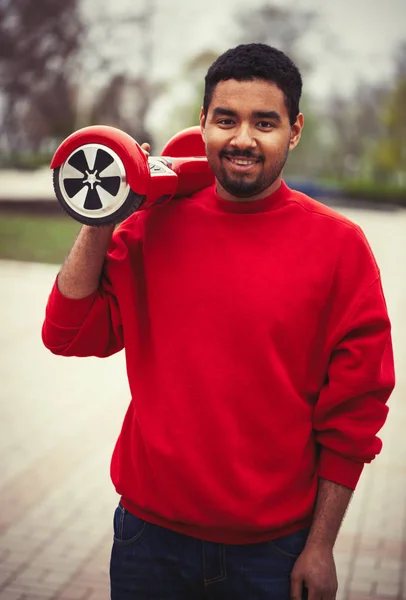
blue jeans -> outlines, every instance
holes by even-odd
[[[202,541],[146,522],[131,514],[119,504],[114,514],[114,540],[110,566],[111,600],[266,600],[290,600],[290,575],[295,562],[305,544],[309,528],[268,542],[245,545],[228,545]]]

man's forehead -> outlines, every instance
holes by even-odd
[[[245,80],[228,79],[226,80],[222,80],[217,83],[214,89],[214,93],[220,94],[223,93],[230,93],[231,90],[237,90],[241,92],[256,94],[260,91],[265,94],[270,94],[283,95],[282,91],[277,84],[271,81],[261,79]]]
[[[240,81],[229,79],[231,80],[220,81],[214,89],[210,105],[211,110],[217,106],[221,106],[237,112],[242,111],[254,112],[275,110],[283,115],[287,113],[284,94],[280,88],[275,83],[264,80]]]

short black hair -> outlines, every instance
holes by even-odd
[[[205,78],[205,87],[203,105],[204,113],[207,117],[208,110],[216,85],[221,81],[232,79],[239,81],[266,80],[277,85],[284,94],[291,126],[295,123],[299,112],[299,104],[302,91],[302,78],[299,70],[292,60],[281,51],[271,46],[261,43],[240,44],[227,51],[218,57],[210,67]]]

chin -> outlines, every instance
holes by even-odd
[[[244,198],[248,198],[255,195],[259,194],[264,191],[264,187],[260,185],[255,181],[251,182],[246,180],[223,181],[219,180],[220,183],[224,189],[228,193],[238,197]]]

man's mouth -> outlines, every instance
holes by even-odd
[[[239,158],[227,157],[231,162],[238,165],[245,166],[251,165],[256,163],[259,162],[257,159],[247,159]]]
[[[236,168],[240,170],[248,170],[252,167],[260,162],[260,159],[256,158],[249,158],[232,156],[228,155],[224,155],[224,159],[225,158]]]

